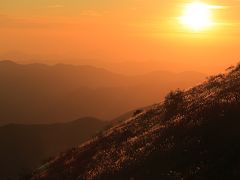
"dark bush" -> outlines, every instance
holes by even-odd
[[[133,113],[133,117],[143,112],[143,110],[139,109],[137,110]]]
[[[167,112],[167,114],[171,114],[172,112],[176,112],[176,110],[181,102],[183,101],[183,91],[182,91],[178,89],[179,90],[173,91],[171,91],[165,98],[164,104]]]

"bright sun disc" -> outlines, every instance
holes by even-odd
[[[182,17],[180,17],[180,21],[183,25],[188,27],[195,31],[200,31],[205,29],[209,27],[213,24],[211,10],[211,6],[207,4],[200,2],[192,2],[194,3],[187,4],[184,10],[184,13]]]

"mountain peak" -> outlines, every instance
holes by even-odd
[[[17,64],[13,61],[9,60],[2,60],[1,59],[0,64],[9,65],[15,65]]]

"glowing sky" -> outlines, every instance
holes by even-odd
[[[182,70],[195,70],[207,72],[212,71],[217,71],[229,65],[234,64],[239,61],[240,33],[239,29],[240,15],[240,0],[202,1],[209,4],[218,6],[223,8],[216,8],[213,13],[216,25],[207,31],[196,33],[189,30],[181,26],[177,19],[182,15],[184,5],[194,1],[174,0],[170,1],[162,0],[64,0],[2,0],[0,3],[0,58],[5,58],[17,60],[21,62],[59,63],[90,64],[114,69],[121,68],[120,64],[131,64],[143,66],[143,70],[168,69],[175,71]]]

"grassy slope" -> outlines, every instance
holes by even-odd
[[[226,74],[209,78],[209,80],[198,86],[184,92],[178,91],[170,93],[166,98],[165,102],[154,106],[150,109],[132,118],[126,120],[105,131],[86,143],[78,147],[64,153],[54,158],[37,170],[33,175],[33,179],[76,179],[185,179],[240,179],[240,70],[240,65],[237,68]]]

